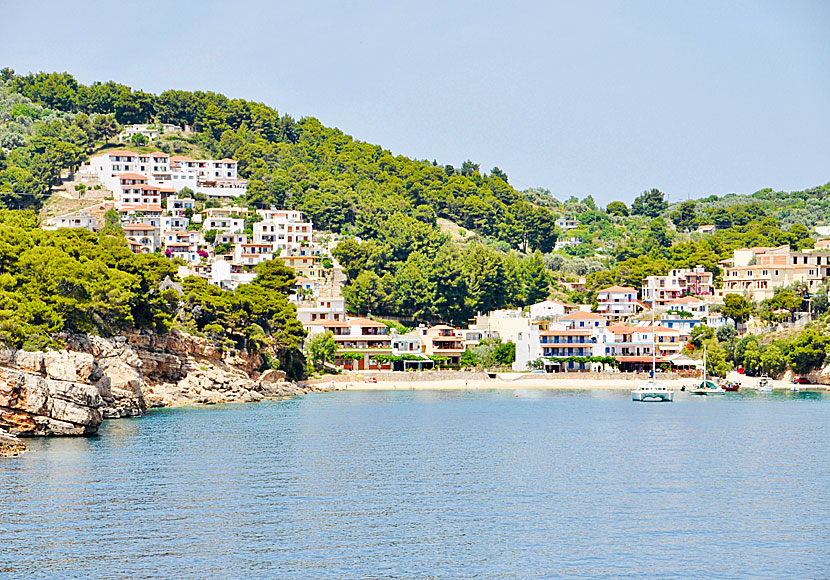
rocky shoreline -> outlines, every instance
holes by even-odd
[[[274,370],[259,371],[263,364],[259,353],[226,353],[211,341],[174,330],[164,335],[137,331],[109,338],[77,334],[66,338],[64,351],[28,351],[0,348],[0,456],[16,455],[25,450],[25,444],[18,438],[45,436],[81,436],[95,434],[103,420],[142,416],[148,408],[239,402],[252,402],[298,395],[322,388],[315,386],[304,387],[285,379],[285,372]]]

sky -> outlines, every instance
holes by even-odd
[[[115,2],[0,0],[0,12],[5,23],[0,41],[0,66],[10,66],[18,72],[68,71],[83,83],[112,80],[156,94],[168,89],[207,90],[265,103],[295,117],[312,116],[359,139],[389,148],[393,153],[457,166],[469,158],[486,170],[499,166],[517,188],[544,187],[559,198],[592,196],[600,202],[629,201],[646,188],[658,187],[674,200],[729,193],[751,193],[765,187],[792,191],[830,182],[830,3],[822,0],[674,2],[620,1],[549,2],[355,1]]]

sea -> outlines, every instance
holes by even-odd
[[[0,579],[357,579],[720,578],[830,578],[830,396],[815,392],[761,394],[752,392],[701,399],[679,392],[674,403],[634,403],[628,391],[503,390],[483,391],[353,391],[311,394],[283,401],[150,411],[144,418],[106,421],[96,437],[29,440],[29,453],[0,461]]]

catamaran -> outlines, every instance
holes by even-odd
[[[650,378],[641,384],[638,388],[631,391],[632,401],[647,402],[673,402],[674,390],[668,388],[665,384],[661,383],[656,380],[656,351],[654,314],[656,303],[655,294],[652,286],[651,299],[652,326],[651,330],[652,338],[652,368]]]

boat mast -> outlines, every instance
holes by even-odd
[[[656,348],[655,325],[655,319],[656,297],[654,286],[653,287],[654,282],[652,277],[650,293],[651,293],[651,320],[652,342],[652,381],[656,380]]]

